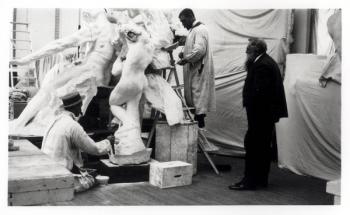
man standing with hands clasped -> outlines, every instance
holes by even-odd
[[[248,124],[248,130],[245,136],[244,145],[246,153],[245,158],[245,167],[244,176],[242,180],[229,186],[229,189],[236,190],[254,190],[258,188],[268,186],[268,176],[270,168],[271,156],[271,144],[273,131],[275,123],[281,118],[288,116],[286,101],[282,79],[277,63],[266,53],[267,46],[264,40],[255,38],[250,40],[246,50],[247,58],[245,65],[246,66],[247,74],[243,90],[243,105],[246,109]]]
[[[185,100],[189,107],[193,107],[196,109],[191,112],[195,114],[194,119],[198,122],[198,126],[200,129],[204,129],[205,125],[204,119],[208,111],[215,111],[216,102],[215,99],[215,90],[214,69],[213,60],[209,40],[208,30],[203,23],[196,21],[194,13],[191,9],[184,9],[179,13],[179,18],[184,27],[189,31],[184,47],[184,51],[179,54],[181,60],[176,64],[183,65],[184,85]]]

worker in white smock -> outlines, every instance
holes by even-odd
[[[99,142],[95,142],[90,138],[77,121],[81,115],[82,98],[78,92],[73,92],[61,98],[63,103],[63,110],[49,127],[44,136],[41,150],[52,158],[52,159],[61,164],[74,173],[79,173],[79,171],[74,170],[73,167],[79,170],[83,165],[83,161],[81,155],[81,151],[95,155],[101,155],[108,154],[111,149],[110,141],[114,143],[113,136],[111,136]]]
[[[195,114],[194,118],[198,123],[199,129],[204,129],[205,125],[204,118],[207,112],[214,111],[216,106],[215,93],[214,70],[213,59],[209,42],[209,36],[207,28],[203,23],[196,21],[194,13],[191,9],[184,9],[179,13],[179,18],[183,25],[189,32],[185,43],[183,52],[179,53],[180,60],[177,64],[183,65],[184,87],[185,99],[188,106],[195,108],[194,113]]]

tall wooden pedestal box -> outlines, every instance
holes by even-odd
[[[193,168],[193,174],[196,174],[197,170],[197,148],[198,130],[197,123],[193,122],[186,122],[182,124],[173,126],[169,126],[166,121],[159,121],[156,126],[155,152],[155,160],[162,162],[171,161],[181,161],[186,162],[192,164]]]

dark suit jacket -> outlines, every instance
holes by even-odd
[[[280,118],[284,117],[288,117],[288,113],[287,108],[285,95],[282,78],[277,64],[269,55],[265,53],[254,63],[248,68],[247,75],[244,86],[243,91],[243,106],[245,107],[249,106],[255,109],[259,109],[264,110],[272,114],[274,122],[278,122]]]

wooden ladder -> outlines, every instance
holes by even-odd
[[[10,39],[12,48],[12,59],[16,59],[23,56],[18,56],[20,52],[24,56],[29,54],[32,53],[32,42],[30,37],[29,24],[30,23],[24,22],[19,22],[14,21],[9,23],[12,24],[12,38]],[[11,88],[15,87],[15,82],[16,76],[15,78],[14,74],[16,71],[17,73],[22,70],[29,70],[29,66],[9,65],[10,79],[10,86]],[[38,88],[39,86],[37,74],[35,70],[34,71],[30,71],[28,72],[33,72],[33,74],[28,74],[28,78],[30,82],[30,80],[34,80],[34,86]],[[23,26],[21,27],[18,26]]]
[[[192,107],[188,107],[184,98],[181,91],[183,87],[180,84],[175,64],[175,59],[174,61],[172,50],[173,50],[178,46],[173,44],[174,45],[172,45],[162,50],[168,51],[170,57],[170,61],[171,67],[163,68],[162,70],[163,76],[167,81],[170,84],[172,76],[174,74],[176,86],[172,87],[180,99],[184,108],[184,112],[185,114],[191,122],[195,122],[191,114],[191,109],[195,109]],[[217,175],[221,175],[220,174],[215,164],[212,160],[208,152],[214,151],[218,150],[218,148],[207,140],[203,131],[202,130],[198,130],[198,145],[200,149],[203,153],[214,171]],[[160,112],[156,110],[155,114],[154,119],[151,130],[148,136],[148,139],[146,145],[147,149],[150,145],[150,144],[155,132],[157,122],[158,122],[160,116]],[[170,71],[168,77],[166,78],[166,70],[169,69]]]

